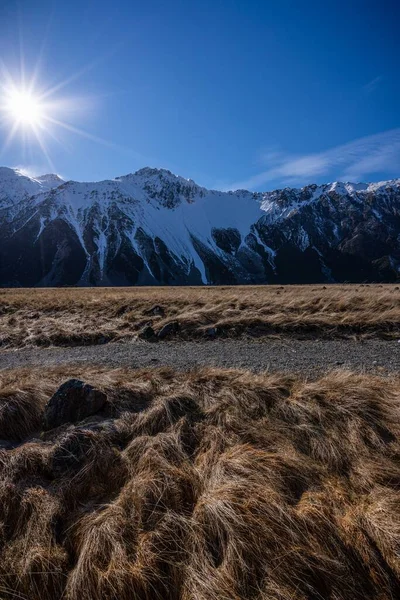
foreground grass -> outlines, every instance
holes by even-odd
[[[79,370],[67,368],[41,372],[30,370],[0,372],[0,436],[15,449],[0,450],[0,595],[1,599],[64,600],[215,600],[219,599],[290,600],[342,600],[391,599],[400,597],[400,381],[338,372],[313,381],[287,376],[207,369],[189,373],[175,373],[170,370],[108,371],[89,367]],[[79,376],[108,393],[104,412],[81,423],[44,433],[40,428],[45,404],[59,384],[72,376]]]
[[[217,335],[223,337],[280,335],[315,336],[349,336],[354,335],[392,337],[400,335],[400,288],[394,285],[320,285],[316,286],[276,286],[165,288],[83,288],[61,289],[20,289],[0,290],[0,346],[5,347],[22,347],[28,345],[80,345],[104,343],[108,341],[133,339],[147,323],[157,331],[165,324],[175,320],[179,326],[178,336],[185,339],[200,339],[206,337],[208,328],[217,328]]]

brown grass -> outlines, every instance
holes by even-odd
[[[0,451],[0,598],[36,600],[221,600],[343,600],[394,599],[400,596],[400,380],[336,372],[315,381],[286,376],[210,369],[187,373],[158,370],[100,370],[89,367],[80,371],[70,368],[37,371],[21,370],[0,372],[0,436],[15,448]],[[44,405],[59,384],[70,376],[79,376],[104,390],[109,397],[103,413],[84,422],[44,433],[39,429]]]
[[[218,336],[225,337],[283,335],[310,336],[376,336],[391,337],[400,335],[400,288],[394,285],[333,285],[329,286],[275,286],[168,288],[85,288],[61,289],[20,289],[0,290],[0,345],[4,347],[22,347],[28,345],[80,345],[104,343],[109,341],[133,339],[147,323],[157,331],[167,322],[176,321],[180,324],[179,336],[185,339],[203,339],[208,328],[216,327]],[[164,309],[164,315],[154,315],[149,312],[157,304]]]

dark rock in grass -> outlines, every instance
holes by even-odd
[[[179,324],[177,321],[173,321],[164,325],[160,330],[157,335],[159,339],[163,339],[171,336],[177,333],[179,329]]]
[[[73,423],[78,422],[100,411],[105,405],[107,398],[106,394],[90,385],[83,382],[77,379],[71,379],[64,383],[59,388],[48,402],[45,408],[43,423],[43,430],[49,430],[58,427],[63,424],[72,422]]]
[[[156,335],[154,330],[151,326],[147,325],[149,326],[145,326],[142,330],[138,335],[139,338],[145,340],[149,340],[155,338]]]
[[[0,450],[10,450],[17,446],[18,444],[18,442],[13,442],[6,440],[0,439]]]
[[[165,311],[163,307],[159,305],[156,305],[151,308],[151,309],[148,310],[143,314],[155,316],[159,316],[164,317],[165,315]]]
[[[214,339],[217,337],[218,333],[218,328],[214,327],[210,327],[205,330],[205,336],[209,339]]]

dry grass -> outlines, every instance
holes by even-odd
[[[0,290],[0,344],[4,347],[22,347],[28,345],[80,345],[104,343],[108,341],[132,339],[148,322],[157,330],[170,321],[177,321],[180,325],[179,336],[188,339],[202,338],[208,328],[217,327],[219,336],[223,337],[280,335],[319,336],[379,335],[387,337],[398,336],[400,332],[400,288],[394,285],[333,285],[329,286],[292,286],[161,288],[114,288],[24,289]],[[156,304],[164,308],[164,315],[154,315],[149,312]]]
[[[26,599],[31,600],[242,600],[388,600],[400,597],[400,381],[337,372],[314,381],[285,376],[210,369],[188,373],[175,373],[169,370],[140,371],[63,368],[42,372],[25,370],[0,372],[0,433],[15,449],[0,450],[0,597],[4,600]],[[60,383],[70,376],[80,376],[104,390],[109,397],[103,413],[74,426],[64,426],[52,432],[42,433],[39,426],[45,403]]]

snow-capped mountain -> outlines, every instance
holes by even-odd
[[[263,193],[245,191],[223,192],[209,190],[163,169],[144,168],[132,174],[96,183],[64,181],[54,174],[31,179],[14,169],[0,168],[0,286],[75,285],[288,283],[335,281],[396,281],[400,274],[400,180],[368,184],[335,183],[294,189],[289,188]]]
[[[11,169],[4,167],[0,167],[0,208],[10,206],[22,200],[38,194],[41,192],[46,192],[64,182],[58,175],[46,175],[36,178],[31,178],[25,175],[17,169]]]

